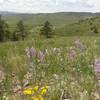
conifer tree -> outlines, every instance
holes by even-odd
[[[10,38],[9,26],[8,25],[2,18],[1,14],[0,16],[0,42],[2,42]]]
[[[24,40],[27,34],[24,23],[21,19],[16,25],[16,29],[13,33],[12,36],[12,40],[16,41],[20,40]]]
[[[48,38],[52,37],[53,33],[52,26],[49,21],[46,21],[40,31],[41,31],[40,34],[46,36],[44,37]]]

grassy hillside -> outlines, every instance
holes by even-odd
[[[96,36],[100,35],[100,17],[91,17],[93,18],[89,18],[80,20],[76,23],[71,24],[69,25],[65,25],[57,29],[56,32],[57,34],[67,36],[75,35],[86,36],[94,36],[92,35]],[[96,27],[98,31],[98,33],[96,33],[91,29],[94,27]]]
[[[5,14],[3,15],[5,20],[7,20],[10,25],[10,28],[13,29],[15,28],[15,24],[18,20],[22,19],[30,29],[31,34],[23,41],[18,41],[14,42],[8,41],[4,43],[0,43],[0,100],[66,100],[100,100],[100,95],[99,91],[100,87],[100,36],[98,36],[100,33],[100,21],[99,14],[83,13],[55,13],[53,14],[38,14],[34,15],[30,14]],[[41,25],[45,20],[48,20],[56,27],[55,34],[53,38],[45,38],[38,35],[37,34],[39,30]],[[98,34],[91,31],[91,28],[95,26],[98,30]]]
[[[11,26],[12,28],[16,23],[17,22],[21,19],[29,26],[30,26],[34,27],[42,24],[47,20],[48,20],[55,26],[61,26],[67,24],[73,23],[78,21],[78,20],[87,18],[88,17],[95,16],[99,16],[99,14],[85,13],[81,13],[67,12],[63,12],[59,13],[54,13],[40,14],[10,14],[12,13],[8,14],[8,13],[3,15],[3,17]]]
[[[93,13],[77,12],[68,12],[52,13],[47,13],[41,14],[43,13],[37,14],[23,14],[17,13],[5,12],[1,12],[2,16],[3,14],[3,19],[5,19],[9,25],[9,29],[12,31],[16,28],[16,24],[19,20],[23,20],[26,26],[26,28],[33,34],[30,34],[30,37],[33,36],[38,33],[41,26],[44,22],[48,20],[54,27],[55,31],[55,34],[58,35],[66,36],[77,35],[94,35],[93,31],[92,33],[90,29],[92,27],[89,22],[90,20],[91,22],[91,18],[94,18],[93,25],[94,23],[96,27],[97,26],[99,32],[99,19],[100,13]],[[98,35],[97,33],[96,35]]]

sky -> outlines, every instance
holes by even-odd
[[[13,12],[28,13],[45,13],[60,12],[100,12],[100,0],[0,0],[0,11],[8,11]]]

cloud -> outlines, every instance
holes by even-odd
[[[49,12],[64,11],[84,11],[84,12],[88,11],[95,12],[99,12],[100,10],[99,11],[100,7],[100,0],[0,0],[0,11],[9,11],[24,12],[31,12],[35,13],[44,12]]]

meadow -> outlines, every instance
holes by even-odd
[[[99,78],[100,79],[100,49],[100,37],[94,36],[93,37],[85,36],[81,37],[75,36],[64,37],[58,36],[56,37],[47,39],[38,37],[32,38],[29,39],[24,41],[12,42],[0,43],[0,100],[100,100],[100,92],[99,88],[100,84]]]
[[[7,33],[8,39],[0,42],[0,100],[100,100],[100,22],[100,13],[88,13],[60,12],[62,13],[30,14],[26,14],[6,13],[1,16],[7,23],[9,27],[7,29],[10,31],[4,30],[9,33]],[[45,21],[50,21],[50,27],[52,27],[52,33],[50,38],[45,38],[47,37],[41,35],[41,30]],[[12,38],[14,32],[16,38],[16,33],[21,33],[18,29],[19,24],[17,24],[21,19],[25,25],[20,29],[25,29],[28,34],[21,40],[18,35],[18,40]]]

